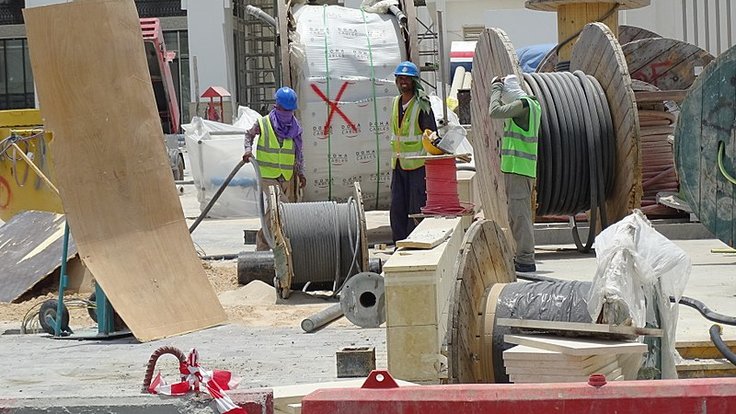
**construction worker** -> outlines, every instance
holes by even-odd
[[[392,169],[390,219],[393,242],[403,240],[412,232],[416,225],[414,220],[408,215],[419,213],[426,203],[426,192],[424,160],[410,160],[403,157],[427,155],[421,142],[424,129],[436,131],[436,123],[429,99],[420,83],[418,67],[413,63],[406,60],[397,66],[394,73],[398,90],[401,94],[394,99],[390,123],[392,134],[391,144],[392,150]]]
[[[493,118],[505,120],[501,149],[501,170],[504,174],[511,230],[516,243],[515,268],[517,272],[536,272],[534,250],[534,231],[532,217],[531,195],[537,169],[537,148],[541,114],[540,104],[535,97],[527,95],[521,87],[517,77],[512,74],[504,77],[497,77],[492,80],[492,88],[489,109],[489,115]]]
[[[302,127],[293,114],[297,107],[297,93],[289,87],[282,87],[275,92],[275,106],[268,115],[260,118],[245,134],[245,151],[242,159],[248,163],[253,156],[252,151],[254,139],[258,136],[256,144],[257,162],[261,179],[260,183],[262,191],[267,194],[269,186],[275,186],[279,187],[287,202],[296,202],[296,192],[293,187],[296,176],[299,188],[304,188],[306,184],[306,178],[304,174],[302,144]],[[257,232],[256,243],[256,251],[270,250],[263,233],[263,228]],[[269,222],[269,215],[266,211],[266,222]]]

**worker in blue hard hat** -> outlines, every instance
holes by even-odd
[[[296,183],[300,189],[306,187],[306,178],[304,174],[302,143],[302,128],[294,113],[297,108],[297,93],[289,87],[281,87],[274,93],[275,105],[268,115],[261,117],[245,134],[245,150],[243,158],[248,163],[253,156],[253,145],[256,137],[255,145],[259,171],[261,178],[261,189],[267,193],[269,186],[278,186],[285,197],[282,201],[296,202]],[[261,228],[257,233],[256,242],[256,250],[268,250],[269,247]],[[266,216],[266,222],[270,221]]]
[[[394,71],[396,85],[400,94],[394,99],[390,121],[392,136],[391,140],[392,156],[392,172],[390,218],[393,242],[407,238],[416,226],[416,221],[408,215],[420,213],[426,202],[426,189],[424,159],[406,159],[406,157],[426,155],[422,142],[422,138],[424,130],[437,131],[434,113],[431,108],[429,99],[420,83],[419,70],[414,63],[407,61],[399,64]]]

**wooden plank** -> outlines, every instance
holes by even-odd
[[[61,260],[65,219],[63,215],[48,212],[34,211],[26,211],[13,216],[10,220],[0,227],[0,302],[14,302],[21,298],[23,294],[31,289],[57,269],[61,264]],[[67,257],[67,261],[76,256],[77,250],[73,238],[70,238]]]
[[[624,337],[633,339],[639,336],[648,336],[661,337],[663,333],[661,329],[641,328],[630,326],[587,323],[554,321],[530,320],[501,318],[496,321],[497,325],[521,328],[531,330],[557,332],[565,332],[580,336],[595,336],[599,334]]]
[[[668,91],[643,91],[635,92],[635,96],[637,103],[659,102],[668,101],[674,101],[679,103],[684,100],[689,90],[670,90]]]
[[[575,339],[575,340],[543,335],[505,335],[504,340],[508,343],[510,343],[560,352],[569,355],[613,354],[636,353],[643,353],[647,351],[647,345],[642,343],[635,342],[611,341],[584,339]]]
[[[676,349],[683,358],[690,359],[713,359],[722,358],[722,354],[720,353],[712,342],[713,341],[676,341]],[[732,350],[736,351],[736,339],[724,339],[724,343]]]
[[[563,373],[566,375],[583,375],[587,376],[596,373],[609,373],[619,368],[619,362],[614,355],[608,362],[592,364],[586,367],[579,367],[559,365],[549,365],[544,361],[537,361],[535,366],[519,366],[510,364],[506,365],[506,371],[508,375],[515,374],[513,375],[537,374],[545,376],[558,376]]]
[[[47,127],[54,131],[54,156],[57,182],[65,211],[81,257],[116,310],[139,341],[148,341],[202,329],[225,322],[227,318],[203,269],[190,238],[162,142],[163,138],[145,54],[135,3],[129,0],[119,1],[88,0],[43,7],[23,9],[38,96]],[[78,24],[81,21],[94,21],[93,25]]]
[[[454,228],[456,223],[448,223],[446,219],[440,218],[429,218],[422,221],[406,239],[397,241],[395,247],[400,248],[432,249],[450,237]]]

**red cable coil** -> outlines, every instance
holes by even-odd
[[[465,203],[461,203],[459,199],[457,183],[457,171],[455,158],[439,158],[425,160],[427,201],[425,207],[421,208],[422,213],[436,215],[457,215],[466,213],[471,211],[473,207]]]

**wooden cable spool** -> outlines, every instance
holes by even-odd
[[[285,219],[279,207],[279,193],[271,186],[269,200],[270,221],[269,225],[274,242],[273,251],[273,257],[275,270],[274,287],[276,288],[278,297],[284,299],[288,298],[295,280],[296,271],[292,246],[292,242],[287,235]],[[359,263],[360,269],[367,270],[369,265],[369,258],[367,236],[367,230],[361,189],[359,183],[355,182],[353,196],[356,208],[359,234]],[[303,272],[304,268],[299,270]],[[323,275],[314,275],[318,277]]]
[[[448,356],[449,383],[460,383],[492,382],[492,365],[488,365],[492,351],[489,335],[494,326],[485,326],[486,320],[485,316],[489,292],[494,292],[493,287],[516,281],[512,255],[507,238],[498,224],[489,220],[480,220],[473,223],[468,230],[461,246],[460,255],[455,268],[456,279],[449,312],[450,317],[447,342]]]
[[[631,77],[651,84],[662,90],[687,90],[696,79],[697,68],[703,68],[714,59],[712,55],[699,47],[679,40],[664,38],[651,38],[633,41],[622,46]]]
[[[643,39],[654,38],[660,38],[661,36],[653,32],[639,27],[626,25],[619,25],[618,32],[618,38],[619,44],[624,45],[631,42]],[[557,52],[559,45],[547,53],[536,70],[538,72],[554,72],[559,61]]]
[[[680,117],[675,132],[675,160],[682,190],[693,212],[708,229],[719,239],[731,247],[735,247],[736,233],[736,185],[726,176],[736,176],[736,47],[732,47],[720,55],[698,76],[682,104]]]
[[[616,168],[613,192],[605,204],[609,223],[613,223],[628,215],[631,210],[640,206],[642,193],[640,139],[638,113],[631,80],[623,53],[611,30],[601,23],[591,23],[584,28],[573,50],[570,71],[579,70],[596,78],[605,92],[610,109],[616,137]]]
[[[606,201],[607,222],[615,222],[626,216],[632,209],[639,207],[642,194],[638,119],[636,105],[630,79],[621,48],[608,28],[600,23],[592,23],[584,29],[573,53],[571,69],[581,71],[596,78],[604,91],[610,109],[616,140],[616,170],[612,193]],[[476,153],[477,176],[480,180],[481,188],[490,189],[481,193],[481,197],[485,218],[495,221],[503,228],[508,228],[508,216],[504,184],[499,165],[500,142],[503,134],[503,121],[491,119],[487,114],[491,88],[490,81],[495,76],[502,76],[513,73],[519,76],[518,60],[510,40],[502,30],[492,27],[483,32],[476,47],[472,90],[473,147]]]
[[[526,8],[543,11],[556,11],[558,19],[558,42],[562,43],[571,37],[573,39],[561,47],[558,52],[561,61],[569,61],[571,56],[576,35],[587,23],[600,21],[610,28],[614,33],[618,33],[618,10],[639,8],[650,5],[650,0],[527,0],[525,4]]]

